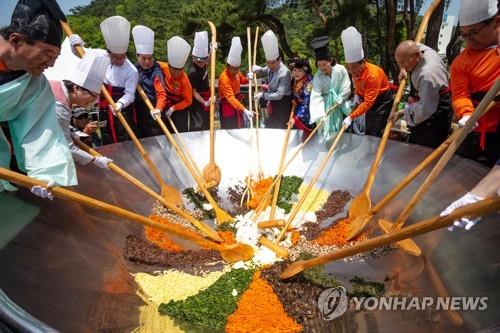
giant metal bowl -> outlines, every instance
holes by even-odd
[[[24,189],[13,193],[0,193],[0,289],[0,330],[45,332],[53,329],[62,332],[128,332],[137,327],[139,319],[137,307],[143,302],[136,295],[128,272],[141,269],[126,262],[122,256],[125,238],[129,234],[141,235],[141,227],[81,205],[59,199],[52,201],[38,199]],[[335,262],[326,266],[329,272],[344,280],[356,275],[380,281],[389,276],[391,288],[406,294],[421,296],[488,296],[488,309],[483,311],[458,311],[453,317],[447,312],[362,310],[332,321],[328,331],[351,332],[469,332],[499,327],[500,230],[499,214],[487,218],[468,232],[439,230],[416,238],[423,251],[423,256],[415,258],[396,250],[383,258]],[[345,189],[356,195],[361,190],[379,142],[378,138],[345,134],[316,185],[326,190]],[[488,171],[474,162],[455,156],[416,208],[407,223],[412,223],[437,214],[451,202],[472,188]],[[79,185],[76,191],[145,215],[151,212],[152,199],[114,174],[91,166],[79,166],[78,171]],[[222,169],[223,182],[242,180],[257,164],[251,153],[252,132],[243,129],[216,132],[216,162]],[[431,152],[428,148],[392,141],[387,146],[371,195],[372,201],[377,202],[394,185]],[[179,189],[193,186],[194,182],[163,136],[141,140],[166,181]],[[158,191],[158,186],[131,142],[105,146],[101,152],[152,188]],[[285,173],[310,179],[327,151],[326,144],[313,139]],[[260,133],[262,167],[266,175],[276,174],[285,131],[264,129]],[[200,168],[208,163],[209,137],[207,131],[181,135]],[[426,171],[378,215],[394,221],[426,175]],[[293,131],[289,151],[301,143],[301,133]],[[431,277],[432,266],[436,274]]]

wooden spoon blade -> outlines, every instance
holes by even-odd
[[[348,227],[348,232],[347,239],[350,240],[355,237],[359,235],[364,229],[373,216],[369,214],[363,214],[365,215],[358,216],[353,219],[351,219],[349,224]]]
[[[235,244],[224,246],[219,249],[219,251],[224,260],[230,263],[241,261],[246,261],[251,259],[254,255],[254,251],[252,247],[246,244],[238,243]]]
[[[219,167],[214,163],[208,163],[203,170],[203,177],[205,181],[206,188],[209,189],[216,186],[220,184],[221,178],[221,171]]]
[[[285,269],[280,275],[280,279],[287,279],[296,275],[300,273],[305,269],[307,268],[305,264],[307,262],[303,260],[299,260],[294,262]]]
[[[409,238],[395,243],[401,250],[411,255],[415,256],[419,256],[423,253],[422,252],[420,248],[412,239]],[[394,232],[393,227],[393,223],[390,222],[382,219],[381,218],[378,222],[380,228],[384,233],[388,234]]]
[[[181,193],[175,188],[167,184],[164,184],[161,189],[161,196],[170,204],[179,208],[183,208],[183,202]]]
[[[217,207],[214,207],[216,218],[218,224],[221,225],[225,223],[230,223],[235,221],[235,219],[233,217],[223,210]]]
[[[368,214],[371,208],[371,201],[367,194],[363,192],[359,194],[352,200],[348,213],[349,218],[352,220],[357,217],[359,216]]]

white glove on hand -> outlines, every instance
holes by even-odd
[[[116,102],[115,104],[116,108],[117,109],[113,108],[110,104],[109,107],[115,117],[116,116],[117,112],[121,112],[123,108],[123,106],[120,102]]]
[[[100,168],[109,170],[109,168],[108,163],[112,163],[113,161],[113,160],[103,156],[99,156],[101,157],[96,157],[94,161],[92,163]]]
[[[42,198],[46,199],[53,200],[54,198],[53,194],[50,192],[50,188],[54,187],[55,186],[55,182],[51,181],[47,184],[47,187],[39,186],[34,186],[31,188],[31,192],[35,195]]]
[[[253,74],[255,74],[251,71],[246,74],[247,79],[251,81],[252,79],[253,81]]]
[[[470,115],[466,115],[462,117],[458,122],[459,127],[464,127],[471,116]],[[477,121],[472,128],[472,130],[476,128],[478,126]]]
[[[71,34],[73,35],[69,36],[70,44],[73,47],[79,45],[83,47],[85,44],[82,38],[77,34]]]
[[[166,117],[170,118],[174,111],[174,109],[175,108],[171,107],[165,112]]]
[[[463,196],[449,205],[445,210],[441,212],[440,216],[445,216],[451,214],[455,210],[459,208],[467,205],[472,204],[484,199],[484,198],[478,196],[469,192]],[[471,219],[467,218],[462,218],[462,219],[454,221],[453,225],[448,228],[449,231],[453,231],[454,227],[459,228],[464,227],[467,231],[478,222],[480,218]]]
[[[255,112],[251,111],[249,111],[249,110],[245,108],[243,111],[244,114],[247,118],[249,121],[255,114]]]
[[[209,107],[210,105],[211,99],[209,98],[208,100],[203,103],[205,107]]]
[[[343,120],[343,125],[346,126],[347,129],[351,124],[352,122],[352,118],[349,116]]]
[[[158,116],[161,117],[161,111],[159,109],[155,109],[151,111],[150,110],[150,114],[154,121],[155,119],[156,121],[156,117]]]
[[[250,72],[256,72],[264,69],[263,68],[263,67],[257,65],[253,65],[252,67],[252,71]]]
[[[257,101],[261,99],[263,97],[264,93],[262,92],[258,92],[254,97],[255,100]]]

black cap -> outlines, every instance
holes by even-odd
[[[10,27],[12,31],[21,33],[33,39],[59,47],[61,46],[63,33],[60,20],[66,21],[66,18],[62,11],[55,0],[19,0],[12,15],[11,20]]]
[[[330,59],[330,55],[328,47],[329,37],[327,36],[321,36],[323,37],[318,37],[314,38],[311,42],[311,45],[315,52],[316,61],[317,60],[328,60]]]

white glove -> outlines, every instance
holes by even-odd
[[[263,70],[263,67],[257,65],[253,65],[252,67],[252,71],[250,72],[255,72]]]
[[[212,99],[212,97],[209,98],[209,99],[204,102],[204,106],[207,107],[211,106],[210,105],[210,103]],[[213,99],[215,103],[215,98],[216,100],[215,95],[213,98]]]
[[[47,187],[39,186],[34,186],[31,188],[31,192],[35,195],[42,198],[48,198],[49,200],[53,200],[54,198],[53,194],[49,191],[50,189],[51,188],[55,186],[55,182],[51,181],[47,184]]]
[[[122,111],[123,107],[123,106],[120,102],[116,102],[115,104],[116,108],[117,109],[113,108],[110,104],[109,107],[115,117],[117,113]]]
[[[73,47],[79,45],[83,47],[85,44],[82,38],[77,34],[71,34],[73,35],[69,36],[70,44]]]
[[[175,108],[171,107],[165,112],[166,117],[170,118],[174,111],[174,109]]]
[[[263,97],[264,93],[262,92],[258,92],[254,97],[255,100],[257,101],[261,99]]]
[[[466,115],[462,117],[458,122],[459,127],[464,127],[471,116],[470,115]],[[472,128],[473,129],[474,129],[478,126],[477,121]]]
[[[244,114],[247,118],[249,121],[255,114],[255,112],[251,111],[249,111],[249,110],[245,108],[243,111]]]
[[[455,210],[459,208],[467,205],[472,204],[484,199],[484,198],[478,196],[469,192],[463,196],[449,205],[445,210],[441,212],[440,216],[445,216],[451,214]],[[453,231],[454,227],[460,228],[463,227],[468,230],[478,222],[480,218],[471,219],[467,218],[462,218],[462,219],[454,221],[453,226],[448,227],[448,230]]]
[[[113,161],[113,160],[103,156],[99,156],[101,157],[96,157],[92,163],[100,168],[109,170],[109,168],[108,163],[112,163]]]
[[[253,74],[255,74],[251,71],[247,73],[246,76],[250,81],[253,80]]]
[[[352,118],[349,116],[347,117],[343,120],[343,125],[347,128],[351,125],[352,121]]]
[[[155,109],[151,111],[150,110],[150,114],[154,121],[155,119],[156,121],[156,117],[158,116],[161,117],[161,111],[159,109]]]

